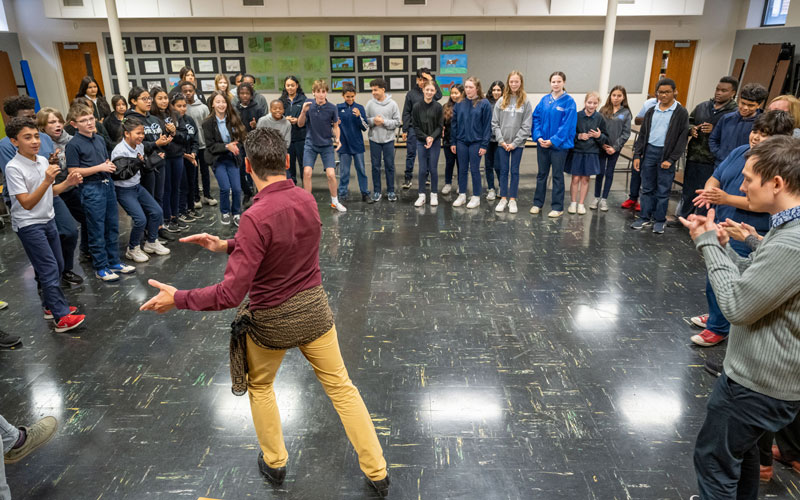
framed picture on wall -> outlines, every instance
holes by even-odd
[[[330,51],[333,52],[354,52],[355,48],[355,37],[352,35],[330,35],[329,39]]]
[[[216,53],[216,41],[214,37],[191,37],[191,48],[193,53],[199,53],[203,54],[210,53]]]
[[[382,71],[382,58],[379,54],[374,56],[358,56],[358,68],[359,72],[377,72]]]
[[[408,72],[408,56],[393,56],[384,56],[384,70],[388,72]]]
[[[409,76],[405,75],[387,75],[386,81],[387,81],[388,90],[397,91],[409,91]],[[416,78],[412,76],[411,79]]]
[[[216,57],[194,57],[193,60],[193,68],[196,74],[215,74],[219,72],[218,67],[218,62]]]
[[[224,73],[240,73],[238,72],[246,73],[245,58],[243,57],[221,57],[221,71]]]
[[[418,52],[435,52],[437,49],[437,35],[413,35],[413,51]]]
[[[126,71],[128,75],[136,75],[135,69],[134,58],[126,58]],[[112,76],[116,76],[117,74],[115,63],[115,61],[113,58],[109,60],[109,62]]]
[[[230,36],[219,36],[219,47],[221,53],[243,53],[243,37],[239,36],[232,37]]]
[[[131,43],[131,37],[122,37],[123,46],[123,50],[124,54],[133,54],[133,47]],[[108,55],[112,55],[113,51],[110,37],[105,37],[106,47],[106,51]]]
[[[127,94],[133,87],[137,86],[136,80],[132,79],[129,79],[129,88],[124,92],[120,92],[119,86],[119,82],[116,78],[112,80],[112,85],[113,93],[116,94],[123,94],[127,95]]]
[[[161,52],[160,40],[156,37],[135,37],[135,42],[137,53],[142,54],[160,54]]]
[[[359,84],[358,88],[359,92],[369,92],[372,90],[370,85],[372,80],[377,79],[382,77],[379,75],[371,75],[369,76],[358,76]]]
[[[351,57],[330,57],[331,71],[333,73],[342,73],[344,72],[351,73],[355,71],[355,58],[351,56]]]
[[[440,74],[466,74],[468,67],[468,54],[440,54],[439,58],[440,58],[439,70]]]
[[[165,53],[170,54],[184,54],[189,52],[189,45],[187,37],[164,37],[164,45]]]
[[[428,55],[412,55],[412,71],[416,71],[421,68],[426,68],[432,71],[437,71],[437,59],[435,54]]]
[[[331,78],[331,90],[335,92],[340,92],[343,90],[344,86],[348,84],[356,87],[356,76],[338,76]]]
[[[204,93],[212,92],[216,90],[214,78],[204,78],[197,81],[198,90]]]
[[[163,74],[164,72],[161,58],[144,58],[138,60],[140,75],[146,75]]]
[[[171,73],[175,74],[179,73],[182,68],[186,66],[191,66],[191,57],[178,57],[176,58],[166,58],[166,73]]]
[[[384,35],[384,48],[385,52],[408,52],[408,35]]]
[[[142,79],[142,84],[145,89],[149,91],[154,87],[160,87],[161,89],[168,90],[166,86],[166,80],[163,78],[149,78],[145,79]]]
[[[441,51],[465,51],[465,34],[441,34]]]

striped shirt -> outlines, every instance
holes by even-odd
[[[787,401],[800,401],[800,264],[800,219],[793,219],[771,229],[748,259],[740,257],[729,247],[724,249],[719,243],[715,231],[709,231],[696,238],[696,246],[704,256],[711,284],[722,312],[731,324],[728,349],[724,363],[725,372],[732,380],[749,389],[776,399]]]

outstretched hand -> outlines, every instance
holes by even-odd
[[[200,233],[181,238],[179,241],[183,243],[188,243],[195,244],[214,252],[226,252],[228,247],[226,239],[225,241],[216,236],[205,233]]]
[[[159,293],[140,307],[140,311],[146,311],[151,310],[156,312],[162,314],[167,312],[175,307],[174,295],[177,290],[175,287],[161,283],[153,279],[148,280],[148,284],[159,289]]]
[[[715,218],[715,209],[710,209],[705,217],[695,214],[690,215],[688,219],[681,217],[679,219],[684,226],[689,229],[691,237],[694,240],[701,235],[709,231],[715,231],[719,242],[722,246],[726,245],[729,239],[728,233],[714,222]]]

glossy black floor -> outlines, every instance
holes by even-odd
[[[663,235],[627,230],[632,214],[617,208],[624,196],[621,177],[611,199],[612,211],[551,220],[528,214],[534,179],[531,164],[525,163],[519,214],[495,214],[485,200],[479,209],[413,208],[416,190],[403,192],[399,202],[368,205],[352,200],[345,215],[329,210],[322,177],[314,177],[324,226],[321,260],[324,282],[335,314],[345,361],[372,414],[390,466],[393,499],[687,499],[696,492],[691,453],[713,379],[700,368],[705,356],[722,356],[720,349],[702,350],[691,347],[686,317],[705,311],[703,267],[685,232],[673,229]],[[137,273],[111,285],[92,279],[66,293],[89,316],[84,329],[56,335],[41,317],[30,265],[12,231],[0,230],[0,297],[11,305],[0,313],[0,327],[24,337],[22,349],[0,351],[0,413],[19,425],[48,414],[57,416],[62,426],[53,442],[7,472],[14,499],[133,499],[214,498],[351,499],[372,497],[336,415],[306,362],[295,349],[286,358],[276,384],[290,457],[286,483],[276,490],[260,478],[256,465],[257,445],[246,398],[231,395],[228,368],[228,331],[232,313],[173,312],[165,316],[139,313],[137,308],[153,292],[145,283],[150,276],[184,288],[211,284],[221,277],[226,258],[193,247],[172,245],[173,254],[139,266]],[[798,477],[778,466],[775,479],[761,490],[765,498],[799,498]],[[207,219],[194,228],[226,235],[232,230]]]

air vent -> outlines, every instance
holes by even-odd
[[[63,6],[66,7],[83,7],[84,5],[84,1],[82,0],[63,0]]]
[[[262,8],[265,4],[264,0],[243,0],[243,6],[262,6]]]
[[[427,0],[404,0],[404,5],[419,6],[426,6],[427,2]]]

